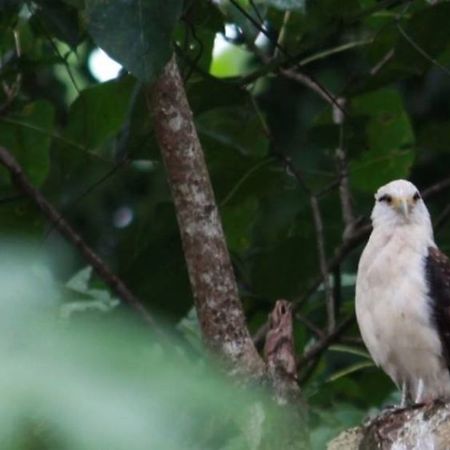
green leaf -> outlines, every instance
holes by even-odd
[[[219,145],[237,150],[244,155],[253,154],[257,156],[263,156],[267,154],[268,146],[268,140],[260,120],[252,108],[242,106],[238,106],[233,108],[229,107],[217,108],[201,115],[197,120],[197,124],[200,134]]]
[[[52,135],[54,120],[54,111],[53,106],[48,102],[43,100],[39,100],[25,106],[21,112],[5,117],[0,117],[0,144],[12,152],[34,185],[38,186],[42,184],[47,176],[49,168],[49,150],[52,139]]]
[[[137,77],[144,81],[149,81],[154,79],[169,59],[172,52],[171,45],[171,38],[173,30],[181,12],[182,0],[86,0],[86,10],[88,29],[97,45],[105,50],[112,58],[116,60]]]
[[[381,185],[393,179],[407,177],[414,158],[413,146],[415,141],[413,130],[399,94],[395,90],[383,89],[352,99],[352,114],[364,116],[367,120],[365,130],[369,148],[364,151],[350,163],[351,182],[355,188],[367,192],[373,192]]]
[[[77,272],[68,282],[67,280],[66,287],[79,292],[84,293],[89,289],[89,281],[91,277],[92,273],[92,266],[86,266],[86,267]]]
[[[329,350],[337,352],[339,352],[360,356],[367,359],[371,359],[370,355],[365,351],[358,348],[348,346],[344,345],[333,345],[331,346],[330,346]]]
[[[373,362],[371,361],[366,361],[362,362],[356,363],[339,371],[336,372],[327,379],[327,382],[332,382],[353,373],[364,369],[373,367],[375,366]]]
[[[212,78],[203,78],[189,83],[187,92],[190,105],[193,111],[195,116],[215,108],[235,106],[236,107],[245,103],[248,99],[248,93],[237,85],[230,83],[211,77]],[[204,95],[209,92],[214,92],[214,95]]]
[[[122,126],[129,110],[131,94],[135,85],[135,80],[131,77],[125,77],[124,79],[111,81],[95,85],[82,91],[70,108],[68,124],[65,132],[65,136],[72,141],[76,142],[81,146],[90,151],[98,152],[106,141],[118,133]]]
[[[238,204],[226,207],[221,210],[221,215],[224,229],[227,240],[228,246],[231,251],[243,251],[249,247],[251,243],[250,235],[255,216],[258,209],[258,203],[256,199],[250,197],[245,201]]]
[[[36,9],[36,13],[32,15],[32,20],[36,22],[36,27],[41,28],[45,23],[45,29],[46,33],[50,32],[60,40],[66,42],[70,47],[75,48],[80,42],[82,38],[82,31],[79,23],[78,12],[74,7],[62,2],[56,2],[53,0],[36,0],[35,2],[38,6]]]

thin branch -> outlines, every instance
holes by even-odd
[[[292,58],[271,60],[271,62],[240,78],[239,83],[242,85],[248,85],[254,82],[260,78],[273,72],[277,72],[282,69],[287,69],[294,66],[303,67],[314,62],[328,57],[337,54],[362,46],[368,45],[373,42],[373,38],[357,41],[353,41],[334,47],[329,48],[305,57],[299,60],[297,56],[293,56]]]
[[[352,198],[350,186],[347,153],[344,138],[344,127],[345,117],[340,110],[333,108],[333,119],[335,124],[339,126],[339,142],[338,147],[336,150],[336,160],[339,182],[339,190],[342,214],[344,225],[343,240],[345,241],[352,234],[355,220],[353,210]],[[339,98],[338,100],[342,105],[346,104],[346,98]]]
[[[337,103],[335,96],[333,95],[319,83],[314,79],[307,74],[289,69],[283,69],[279,71],[283,76],[287,78],[302,84],[314,92],[329,104],[336,107]]]
[[[300,369],[306,365],[310,361],[317,358],[345,332],[348,328],[353,323],[355,319],[354,315],[346,318],[341,323],[337,325],[333,332],[327,334],[325,337],[318,341],[307,350],[298,361],[297,366]]]
[[[429,62],[439,68],[448,75],[450,75],[450,69],[444,66],[440,63],[434,58],[430,55],[410,37],[398,21],[396,25],[398,30],[405,40],[420,54]]]
[[[448,204],[443,210],[437,218],[434,223],[434,229],[435,233],[439,231],[442,227],[448,220],[450,216],[450,204]]]
[[[274,158],[269,156],[257,162],[254,166],[250,167],[236,183],[224,197],[220,202],[220,207],[224,207],[234,196],[245,182],[256,172],[261,168],[266,165],[274,161]]]
[[[339,104],[338,104],[334,95],[319,82],[312,77],[303,73],[288,70],[286,75],[286,70],[281,70],[280,73],[303,84],[315,92],[330,104],[340,108]],[[272,36],[268,32],[263,25],[257,22],[236,0],[229,0],[232,5],[251,22],[254,27],[265,36],[282,54],[292,60],[293,58],[279,42],[274,40]],[[296,67],[301,70],[297,62]],[[266,61],[264,62],[268,63],[271,61]]]
[[[36,17],[38,26],[40,27],[44,35],[50,44],[50,45],[57,57],[58,57],[65,68],[73,87],[78,95],[80,92],[80,90],[69,64],[66,58],[62,55],[50,34],[45,26],[43,21],[40,17],[38,13],[33,16]],[[31,6],[31,10],[35,11],[35,10],[40,8],[34,4],[30,5],[31,2],[27,2],[29,7]]]
[[[394,57],[395,53],[395,49],[391,49],[381,58],[379,62],[378,62],[373,66],[369,72],[370,75],[373,76],[377,75],[380,70]]]
[[[351,41],[334,47],[328,48],[317,53],[311,55],[300,60],[298,64],[303,67],[309,64],[326,58],[330,56],[351,50],[360,47],[372,44],[373,42],[373,38],[368,38],[355,41]]]
[[[9,172],[12,180],[16,187],[32,200],[33,202],[66,239],[76,247],[98,275],[110,288],[115,294],[136,311],[137,311],[146,323],[156,328],[156,323],[140,301],[132,294],[122,280],[117,277],[106,265],[96,253],[86,244],[82,238],[66,221],[35,187],[31,184],[24,173],[22,168],[9,151],[0,146],[0,162]]]
[[[19,71],[16,76],[14,82],[9,86],[4,80],[2,83],[3,90],[6,98],[4,103],[0,105],[0,116],[6,113],[13,103],[20,91],[21,86],[22,82],[22,75]],[[16,57],[20,59],[22,55],[21,45],[19,33],[16,29],[13,32],[15,47],[15,53]]]
[[[287,26],[291,16],[291,11],[285,11],[283,18],[283,20],[278,37],[278,38],[277,42],[278,46],[284,46],[284,42],[286,38],[287,32]],[[280,55],[279,49],[277,48],[276,47],[273,57],[273,59],[277,59]]]
[[[89,195],[92,192],[99,186],[111,177],[115,175],[123,166],[125,164],[129,162],[127,159],[122,159],[103,175],[93,183],[89,186],[79,195],[75,199],[71,201],[69,206],[64,209],[71,209],[83,199]],[[57,225],[55,222],[46,232],[45,239],[47,239],[57,227]],[[60,220],[64,220],[62,216],[60,216]]]
[[[297,311],[296,313],[295,311],[295,318],[304,325],[311,331],[319,338],[323,338],[324,334],[324,331],[317,326],[311,321],[303,315],[301,314]]]
[[[450,187],[450,177],[447,177],[434,184],[422,191],[422,196],[424,200],[430,199],[430,198],[434,197],[443,191]]]
[[[335,327],[335,303],[331,286],[325,248],[323,224],[322,216],[317,198],[315,195],[310,195],[310,202],[313,215],[314,225],[316,233],[316,238],[320,269],[325,293],[326,305],[328,324],[328,331],[331,332]]]

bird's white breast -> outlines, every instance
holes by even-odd
[[[363,253],[359,264],[356,289],[356,315],[363,339],[376,364],[381,366],[399,386],[406,381],[414,394],[420,378],[424,384],[426,396],[441,396],[450,394],[450,376],[442,358],[440,340],[432,320],[427,283],[425,276],[425,263],[429,245],[434,245],[432,240],[422,236],[417,236],[418,230],[413,226],[402,226],[388,232],[380,228],[374,230]]]

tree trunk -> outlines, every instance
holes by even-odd
[[[234,370],[245,373],[253,377],[261,377],[265,371],[264,364],[253,343],[247,328],[229,255],[203,152],[196,130],[175,57],[173,56],[150,91],[150,105],[153,116],[156,134],[166,169],[173,198],[192,290],[204,340],[210,349],[230,363]]]

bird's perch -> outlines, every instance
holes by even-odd
[[[377,449],[388,450],[394,449],[417,450],[446,450],[450,448],[450,403],[435,402],[436,403],[395,410],[389,414],[383,413],[368,424],[347,430],[328,443],[327,450],[373,450]]]

